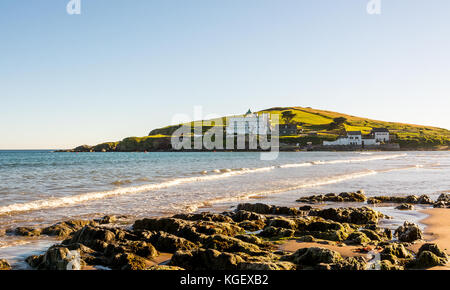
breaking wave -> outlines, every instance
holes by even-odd
[[[24,203],[19,203],[0,207],[0,215],[21,212],[53,208],[70,206],[89,201],[107,198],[120,195],[141,193],[170,187],[188,183],[210,181],[239,175],[271,171],[277,168],[289,168],[318,165],[331,164],[360,162],[396,158],[404,156],[407,154],[399,154],[395,155],[384,155],[367,158],[360,158],[341,160],[319,161],[287,164],[250,169],[246,168],[232,169],[217,169],[212,171],[213,174],[207,171],[202,171],[200,176],[179,178],[155,184],[148,184],[136,186],[122,187],[107,191],[92,192],[88,193],[71,196],[41,200]],[[362,172],[335,177],[331,177],[310,183],[300,185],[291,189],[291,190],[304,187],[318,186],[338,182],[352,178],[370,175],[377,173],[373,171]],[[273,190],[273,192],[287,191],[286,189]]]

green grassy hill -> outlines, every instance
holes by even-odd
[[[281,117],[283,112],[290,111],[295,115],[290,122],[296,124],[301,133],[297,136],[286,136],[280,137],[282,143],[298,143],[305,146],[309,141],[315,144],[320,144],[325,140],[334,140],[347,131],[361,131],[365,134],[369,134],[372,128],[381,127],[389,129],[396,143],[399,143],[402,149],[437,149],[446,150],[450,144],[450,130],[434,127],[408,124],[382,121],[353,116],[335,112],[301,107],[276,107],[256,112],[259,114],[267,113],[273,115],[279,115],[279,119],[281,124],[285,123]],[[170,149],[170,137],[181,125],[177,125],[152,130],[148,136],[142,137],[130,137],[118,142],[112,142],[100,144],[92,147],[84,145],[73,149],[76,151],[145,151],[166,150]],[[215,126],[220,126],[216,123],[226,124],[226,117],[222,117],[222,122],[218,119],[191,122],[191,126],[195,127],[202,126],[203,133]],[[335,118],[345,118],[345,122],[335,122]]]

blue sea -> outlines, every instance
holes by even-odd
[[[58,153],[50,151],[0,151],[0,231],[21,226],[43,227],[66,219],[100,217],[106,214],[126,215],[130,221],[140,217],[172,215],[176,213],[209,210],[223,210],[231,208],[240,202],[261,202],[284,205],[295,205],[295,200],[301,196],[322,193],[364,190],[368,196],[381,195],[394,195],[427,194],[434,198],[450,189],[450,152],[282,152],[276,160],[268,161],[261,160],[259,152],[195,152],[107,153]],[[0,258],[21,259],[22,255],[39,245],[43,246],[55,241],[44,237],[31,239],[0,234]],[[417,218],[421,215],[415,212],[410,214]]]

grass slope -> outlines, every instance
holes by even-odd
[[[305,146],[309,142],[316,144],[320,144],[325,140],[334,140],[347,131],[361,131],[366,135],[374,128],[379,127],[388,128],[393,136],[403,149],[446,149],[450,144],[450,130],[434,127],[392,122],[388,122],[363,118],[335,112],[302,107],[276,107],[256,112],[259,114],[267,113],[272,115],[279,115],[280,123],[284,123],[280,115],[286,111],[290,111],[296,115],[292,121],[296,123],[299,129],[302,129],[302,133],[298,136],[290,136],[280,137],[282,143],[298,143]],[[141,137],[129,137],[119,142],[113,142],[100,144],[92,147],[94,151],[127,151],[164,150],[170,147],[170,137],[181,125],[169,126],[153,130],[150,132],[149,136]],[[215,126],[219,126],[224,127],[226,123],[226,116],[218,119],[198,121],[190,122],[191,126],[196,127],[202,125],[203,133]],[[341,117],[346,118],[346,122],[338,127],[331,127],[330,125],[334,119]]]

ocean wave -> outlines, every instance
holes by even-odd
[[[119,187],[110,191],[93,192],[71,196],[33,201],[25,203],[18,203],[0,207],[0,215],[29,211],[70,206],[94,200],[102,199],[120,195],[141,193],[156,190],[188,183],[210,181],[245,174],[267,172],[276,169],[277,165],[251,169],[245,168],[241,168],[237,170],[227,169],[218,169],[211,171],[216,174],[209,175],[207,171],[201,176],[179,178],[155,184],[148,184],[136,186],[124,187]],[[369,158],[362,158],[324,161],[296,163],[292,164],[285,164],[278,166],[278,168],[287,168],[317,165],[343,163],[362,162],[376,160],[396,158],[407,154],[398,154],[396,155],[386,155],[376,156]],[[317,185],[329,184],[324,182],[339,182],[332,178],[331,181],[321,181]],[[355,178],[351,175],[342,178]],[[366,173],[358,173],[361,174],[368,174]]]

